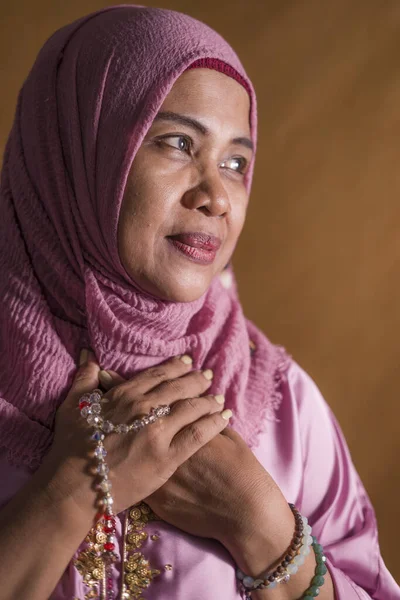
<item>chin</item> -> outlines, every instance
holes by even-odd
[[[203,285],[199,285],[198,277],[196,281],[191,283],[186,281],[182,282],[169,280],[164,286],[161,282],[156,286],[152,285],[152,290],[148,290],[152,295],[160,299],[171,302],[188,303],[196,301],[206,293],[211,284],[212,279],[209,281],[204,281]]]
[[[132,272],[130,275],[139,291],[158,299],[170,302],[188,303],[193,302],[201,298],[208,290],[214,278],[214,273],[210,274],[192,272],[188,273],[179,273],[180,277],[176,273],[172,274],[168,274],[164,273],[164,277],[159,278],[141,277],[142,278],[134,277]]]
[[[184,289],[178,289],[158,291],[157,297],[163,300],[172,302],[187,303],[193,302],[199,299],[207,291],[208,287],[207,287],[200,290],[191,288],[190,290]]]

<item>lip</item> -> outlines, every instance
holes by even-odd
[[[215,259],[222,242],[219,238],[210,234],[202,232],[190,232],[186,233],[182,233],[167,237],[168,240],[174,247],[178,251],[189,259],[199,264],[203,264],[207,265],[213,263]]]

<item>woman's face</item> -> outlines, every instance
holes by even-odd
[[[118,226],[118,249],[123,266],[140,289],[165,300],[180,302],[189,302],[197,299],[205,293],[215,276],[221,272],[231,257],[244,223],[248,200],[244,180],[252,155],[249,121],[250,102],[246,90],[235,80],[221,73],[208,69],[192,69],[178,78],[164,102],[135,157],[127,181]]]

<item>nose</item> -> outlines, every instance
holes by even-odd
[[[215,216],[222,217],[229,213],[231,208],[229,195],[221,179],[218,167],[203,173],[199,182],[185,193],[183,198],[183,202],[186,208],[199,210],[209,216]]]

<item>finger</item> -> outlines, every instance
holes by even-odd
[[[164,426],[164,430],[169,433],[171,439],[181,430],[188,425],[207,415],[222,411],[224,406],[224,396],[220,395],[208,395],[179,401],[174,403],[170,413],[165,420]]]
[[[225,410],[220,413],[216,413],[203,417],[194,423],[190,424],[178,433],[173,439],[169,448],[175,453],[175,459],[180,465],[184,462],[226,428],[230,417],[232,416],[232,411]]]
[[[238,432],[235,431],[232,427],[228,426],[221,433],[227,437],[228,437],[234,442],[237,444],[243,444],[247,446],[245,442]]]
[[[144,397],[143,407],[148,403],[151,405],[158,404],[164,404],[171,405],[180,400],[194,398],[205,393],[212,383],[213,372],[209,370],[205,371],[195,371],[174,379],[162,383]]]
[[[110,397],[123,398],[142,395],[148,392],[163,382],[179,377],[189,372],[192,367],[192,361],[191,357],[185,355],[172,358],[161,364],[143,371],[132,378],[116,386],[112,390]]]
[[[80,365],[76,372],[69,392],[65,402],[70,403],[73,405],[77,405],[80,397],[98,387],[99,384],[98,375],[100,368],[97,362],[94,354],[90,350],[84,349],[87,352],[81,353]]]
[[[101,384],[104,389],[108,391],[110,389],[127,381],[127,380],[115,372],[111,370],[99,370],[99,379]]]

